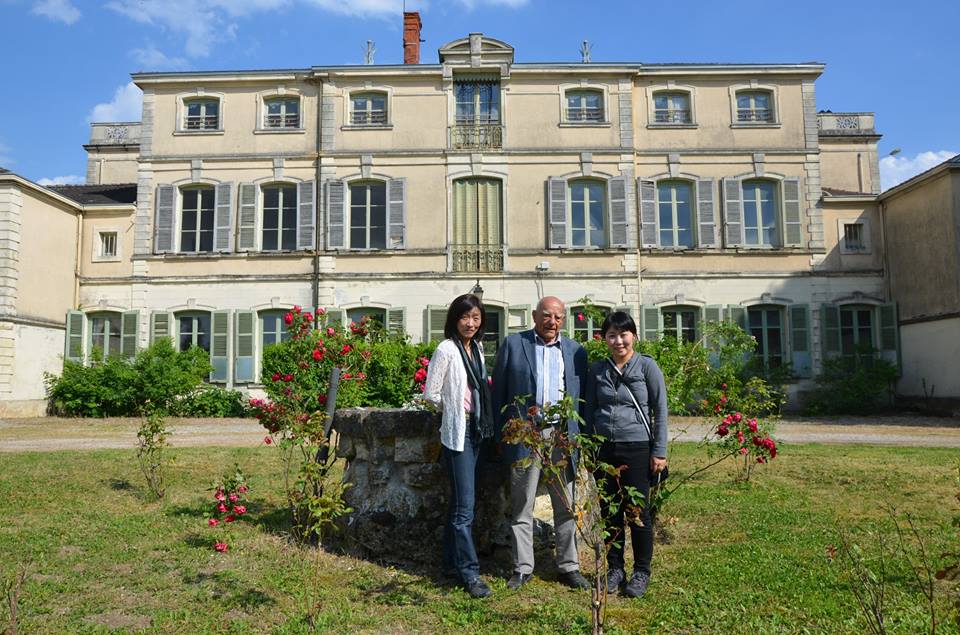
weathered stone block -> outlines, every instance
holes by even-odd
[[[395,441],[394,460],[399,463],[434,463],[439,459],[441,445],[438,440],[425,440],[421,438],[409,438],[397,437]]]

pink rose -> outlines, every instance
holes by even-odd
[[[215,551],[223,553],[228,551],[228,546],[226,542],[217,541],[214,545]]]
[[[222,513],[227,511],[227,507],[224,503],[220,503],[217,507],[217,510]]]
[[[349,379],[352,377],[351,373],[347,372],[342,374],[343,379]]]
[[[229,501],[232,503],[238,502],[239,498],[236,494],[231,493],[229,496]]]
[[[328,327],[326,332],[328,336],[332,336],[335,335],[335,329],[332,327]]]
[[[224,520],[226,523],[230,523],[234,521],[236,519],[234,515],[233,516],[232,514],[225,517]]]
[[[737,423],[738,423],[742,420],[743,416],[740,412],[737,412],[733,414],[733,421]]]
[[[748,448],[745,447],[741,447],[739,451],[741,455],[744,455],[748,453]]]
[[[293,308],[293,312],[300,314],[302,310],[300,306],[299,305],[295,305]]]
[[[583,313],[578,313],[577,316],[577,320],[583,322],[581,321],[585,321],[585,317]]]
[[[226,500],[225,494],[224,494],[222,490],[218,490],[215,495],[215,500],[222,502]]]
[[[215,518],[210,518],[208,521],[208,525],[211,527],[216,527],[219,523],[219,521]]]
[[[318,308],[316,311],[316,315],[319,317],[324,315],[325,313],[325,309],[321,308]]]
[[[245,513],[247,508],[243,505],[234,505],[233,510],[236,514],[241,515]]]
[[[358,372],[357,375],[357,379],[360,380],[365,380],[366,378],[366,376],[364,372]]]
[[[757,432],[758,428],[758,424],[756,419],[751,419],[748,423],[748,427],[751,432]]]
[[[272,438],[269,436],[265,436],[264,441],[265,444],[268,445],[272,444],[273,442]]]
[[[238,488],[238,492],[242,493],[246,493],[248,490],[248,488],[244,485],[240,485]]]

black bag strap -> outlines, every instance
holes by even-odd
[[[636,398],[628,384],[625,384],[632,401],[648,434],[648,437],[652,445],[654,441],[654,437],[651,426],[646,416],[640,407]],[[607,360],[613,369],[622,380],[623,377],[623,373],[609,357]]]

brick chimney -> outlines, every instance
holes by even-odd
[[[404,48],[404,64],[420,64],[420,46],[421,20],[419,12],[404,12],[403,44]]]

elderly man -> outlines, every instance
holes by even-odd
[[[587,370],[587,353],[579,343],[560,335],[566,316],[566,307],[557,297],[544,297],[533,312],[534,329],[511,335],[505,340],[498,353],[493,374],[495,412],[499,413],[501,427],[509,418],[524,415],[530,406],[557,403],[563,396],[570,396],[578,405]],[[534,567],[533,534],[533,511],[541,470],[537,463],[523,469],[512,464],[530,454],[527,449],[518,445],[505,445],[504,456],[511,463],[510,474],[512,517],[513,573],[506,586],[514,591],[530,580]],[[577,589],[590,589],[590,584],[580,572],[576,540],[576,524],[556,483],[550,483],[547,488],[552,500],[556,538],[556,556],[560,582]],[[571,419],[565,422],[545,422],[544,434],[552,434],[554,426],[565,425],[569,434],[574,435],[579,431],[577,420]],[[563,473],[562,486],[567,490],[567,501],[572,501],[574,473],[572,465],[568,465]],[[526,402],[519,413],[514,404],[517,397],[525,397]]]

